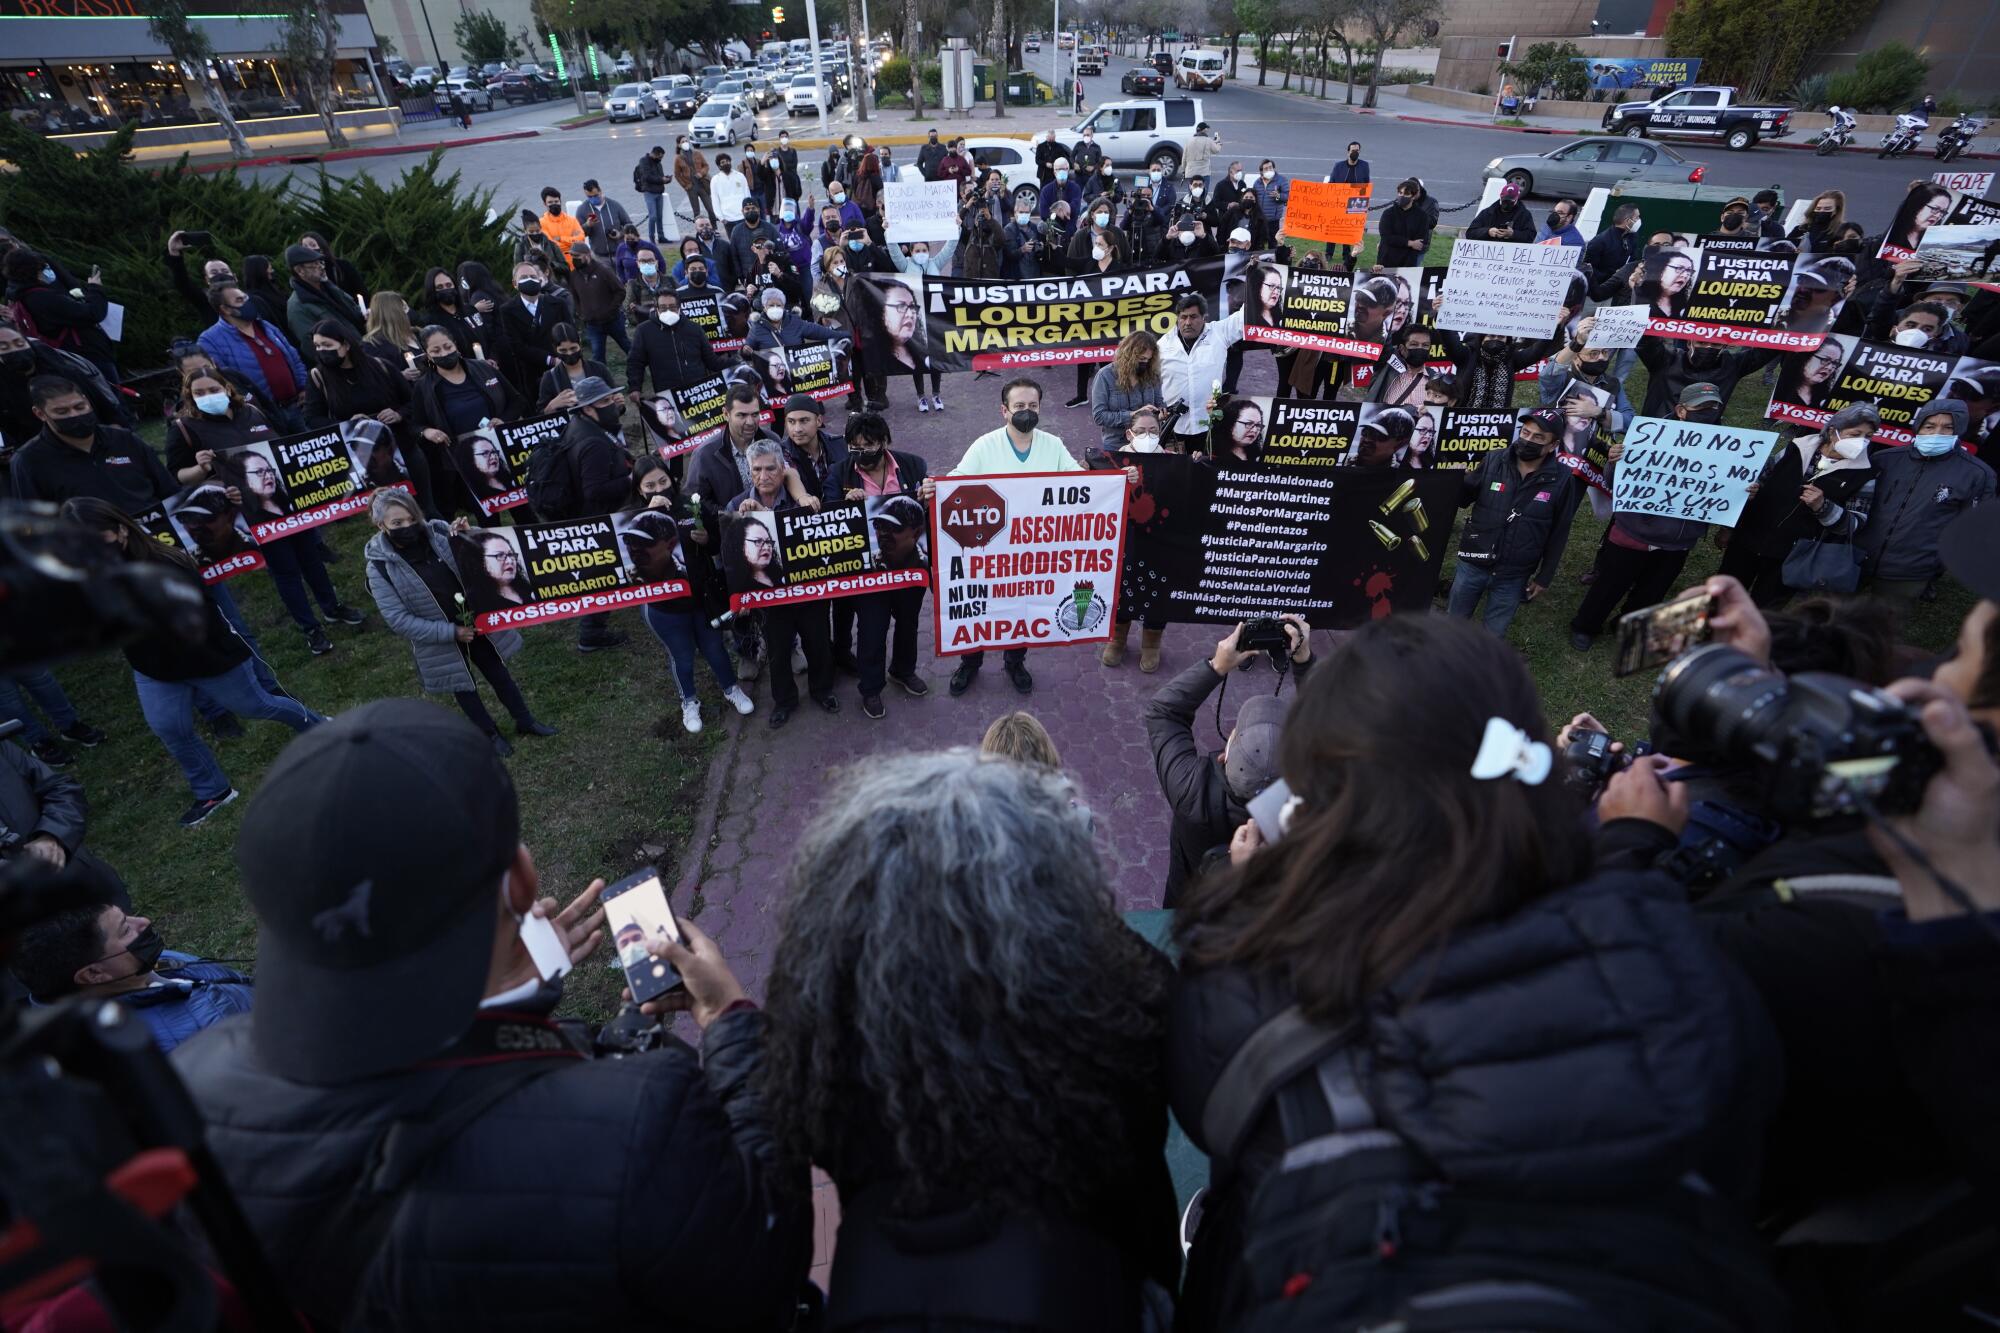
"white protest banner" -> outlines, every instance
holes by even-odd
[[[1931,178],[1933,182],[1975,199],[1982,199],[1990,190],[1995,178],[1995,172],[1955,172],[1947,171],[1934,174]]]
[[[931,521],[935,579],[935,642],[940,657],[994,648],[1021,648],[1102,641],[1111,637],[1123,550],[1127,481],[1123,470],[937,478]]]
[[[124,324],[125,306],[114,302],[107,302],[107,311],[99,326],[111,342],[121,342]]]
[[[1498,334],[1539,340],[1550,337],[1565,308],[1582,249],[1573,246],[1524,244],[1461,239],[1453,246],[1436,327],[1460,332]]]
[[[1734,527],[1740,516],[1749,492],[1777,440],[1777,433],[1670,419],[1635,417],[1624,437],[1622,453],[1613,467],[1613,512],[1656,515]]]
[[[1622,349],[1635,347],[1646,331],[1650,316],[1650,307],[1643,304],[1599,306],[1593,313],[1594,324],[1586,345],[1588,349]]]
[[[956,236],[961,228],[957,214],[956,182],[952,180],[929,181],[919,180],[886,182],[882,186],[885,239],[890,243],[941,242]]]

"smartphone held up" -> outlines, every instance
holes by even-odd
[[[649,866],[605,888],[600,894],[619,963],[624,970],[634,1002],[644,1004],[685,985],[674,965],[652,955],[648,944],[668,940],[685,946],[686,941],[671,910],[657,870]]]

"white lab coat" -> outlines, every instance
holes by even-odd
[[[1199,425],[1210,394],[1225,375],[1225,365],[1229,349],[1243,338],[1245,316],[1241,310],[1225,319],[1207,323],[1192,349],[1186,348],[1177,328],[1159,336],[1162,405],[1184,402],[1187,410],[1175,423],[1174,435],[1191,438],[1205,435],[1205,429]]]

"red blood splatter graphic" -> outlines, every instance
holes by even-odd
[[[1151,492],[1142,489],[1133,493],[1128,504],[1128,519],[1132,524],[1143,525],[1153,522],[1156,517],[1164,517],[1164,512],[1159,510],[1155,498]]]
[[[1364,595],[1371,599],[1370,614],[1371,619],[1382,619],[1392,614],[1394,609],[1389,599],[1395,583],[1395,574],[1376,568],[1364,578],[1353,579],[1354,584],[1362,587]]]

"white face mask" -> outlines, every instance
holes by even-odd
[[[1162,179],[1162,173],[1156,170],[1149,173],[1150,180],[1157,185]]]
[[[199,411],[205,414],[219,416],[226,415],[230,406],[228,393],[216,392],[195,395],[194,402]]]
[[[1134,452],[1147,453],[1160,452],[1159,435],[1148,433],[1132,437],[1127,444],[1127,449]]]
[[[1100,227],[1109,226],[1111,218],[1109,212],[1099,212],[1093,215],[1093,220],[1096,225]]]
[[[1092,246],[1092,256],[1095,261],[1101,262],[1107,257],[1108,251],[1102,246]]]
[[[660,323],[671,328],[679,322],[681,317],[677,310],[659,311],[658,316]]]
[[[835,188],[829,191],[829,196],[832,201],[836,203],[841,203],[844,199],[844,191],[838,188]]]
[[[1191,231],[1182,231],[1178,233],[1178,240],[1184,246],[1189,246],[1193,244],[1195,240],[1195,233]]]
[[[1893,341],[1900,346],[1914,348],[1925,346],[1930,340],[1930,335],[1920,328],[1909,328],[1896,332]]]
[[[1842,459],[1853,459],[1865,451],[1868,441],[1867,436],[1857,436],[1835,440],[1831,447],[1835,455]]]
[[[1198,184],[1194,184],[1189,187],[1190,196],[1198,199],[1204,194],[1205,186]]]
[[[830,271],[831,276],[837,279],[846,277],[847,271],[846,267],[838,265],[833,267]]]
[[[1271,169],[1265,169],[1260,172],[1263,179],[1267,181],[1274,179],[1275,171]]]
[[[765,305],[762,312],[765,319],[774,324],[781,323],[786,313],[785,308],[781,305]]]
[[[1240,181],[1242,174],[1241,169],[1230,171],[1230,177],[1232,181]]]

